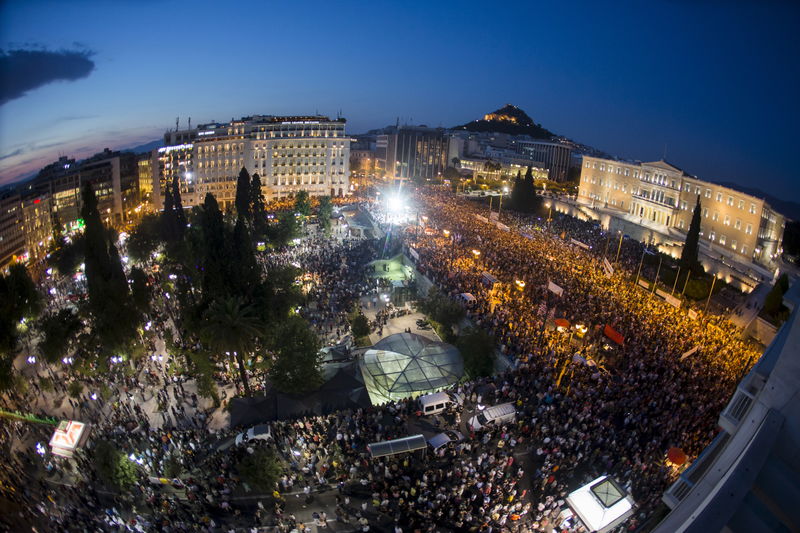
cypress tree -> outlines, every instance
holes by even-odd
[[[230,280],[231,284],[235,285],[234,291],[242,296],[246,296],[250,294],[255,286],[259,283],[259,275],[258,266],[253,251],[253,247],[244,217],[238,216],[237,221],[234,228],[233,239],[232,261],[228,262],[232,270]]]
[[[96,196],[90,184],[86,183],[82,193],[83,204],[80,212],[85,222],[84,244],[85,248],[85,269],[89,298],[89,307],[93,317],[94,328],[100,339],[106,354],[122,349],[134,339],[136,324],[136,317],[131,306],[129,289],[118,251],[101,220]]]
[[[264,200],[261,182],[259,174],[254,173],[250,187],[250,212],[253,223],[253,227],[256,234],[261,235],[264,233],[266,225],[265,201]]]
[[[247,221],[252,220],[250,209],[251,198],[250,187],[251,180],[247,169],[243,166],[239,174],[237,182],[235,200],[235,204],[237,215],[242,217]]]
[[[172,187],[168,186],[165,189],[165,193],[164,208],[161,214],[161,230],[163,239],[167,242],[173,242],[177,240],[178,233],[177,222],[175,216],[174,203],[174,199],[172,191]]]
[[[522,199],[522,180],[521,173],[522,172],[518,171],[513,183],[511,193],[510,203],[512,209],[517,211],[521,211]]]
[[[222,213],[213,194],[207,192],[200,217],[200,224],[203,236],[202,245],[202,267],[203,273],[202,282],[204,298],[212,300],[225,295],[227,290],[227,273],[225,268],[227,255],[225,229]]]
[[[172,188],[174,218],[175,222],[176,230],[175,234],[178,240],[182,239],[186,229],[187,223],[188,222],[183,208],[180,192],[179,181],[177,175],[173,177]]]
[[[700,197],[698,195],[696,204],[686,238],[679,263],[682,270],[687,273],[692,273],[697,274],[703,271],[702,267],[698,259],[700,226],[701,224],[701,210]]]

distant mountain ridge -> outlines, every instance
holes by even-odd
[[[800,203],[779,198],[758,189],[743,186],[737,183],[731,182],[725,182],[715,181],[714,183],[757,197],[765,199],[773,209],[785,217],[794,220],[800,220]]]
[[[499,109],[487,114],[482,118],[462,125],[453,127],[454,130],[463,130],[479,132],[494,132],[512,135],[526,135],[538,139],[551,139],[557,135],[537,123],[521,109],[511,104],[507,104]]]
[[[163,139],[158,139],[133,147],[121,149],[118,151],[125,152],[132,152],[136,153],[149,152],[154,149],[163,146]]]

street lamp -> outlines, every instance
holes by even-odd
[[[549,228],[551,220],[552,209],[552,205],[549,201],[548,203],[547,201],[546,206],[548,209],[548,213],[547,224],[548,228]]]
[[[503,186],[505,187],[502,187],[501,194],[498,211],[498,221],[502,207],[503,196],[509,192],[509,190],[507,186]]]
[[[623,236],[621,230],[618,230],[619,236],[619,242],[615,260],[615,264],[616,263],[618,262],[621,249],[621,247]]]
[[[515,284],[520,291],[524,290],[525,286],[526,285],[524,281],[519,279],[515,279]]]

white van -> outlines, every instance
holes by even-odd
[[[419,397],[420,410],[423,415],[435,415],[445,411],[449,406],[453,405],[457,407],[463,405],[463,398],[459,394],[452,392],[438,392]]]
[[[486,408],[468,420],[468,426],[473,430],[477,430],[485,428],[492,425],[499,425],[514,421],[516,416],[516,410],[513,403],[505,403]]]

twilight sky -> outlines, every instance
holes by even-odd
[[[795,159],[796,126],[800,121],[800,46],[795,33],[800,24],[800,7],[791,1],[655,0],[648,2],[518,2],[301,2],[186,2],[149,0],[106,2],[3,1],[0,10],[0,184],[20,178],[63,155],[81,158],[105,148],[129,147],[158,138],[180,117],[182,127],[191,116],[193,124],[253,114],[336,114],[340,108],[352,134],[400,121],[447,127],[463,123],[510,102],[517,105],[550,130],[625,158],[659,160],[667,148],[667,160],[702,178],[759,188],[788,200],[800,200]]]

